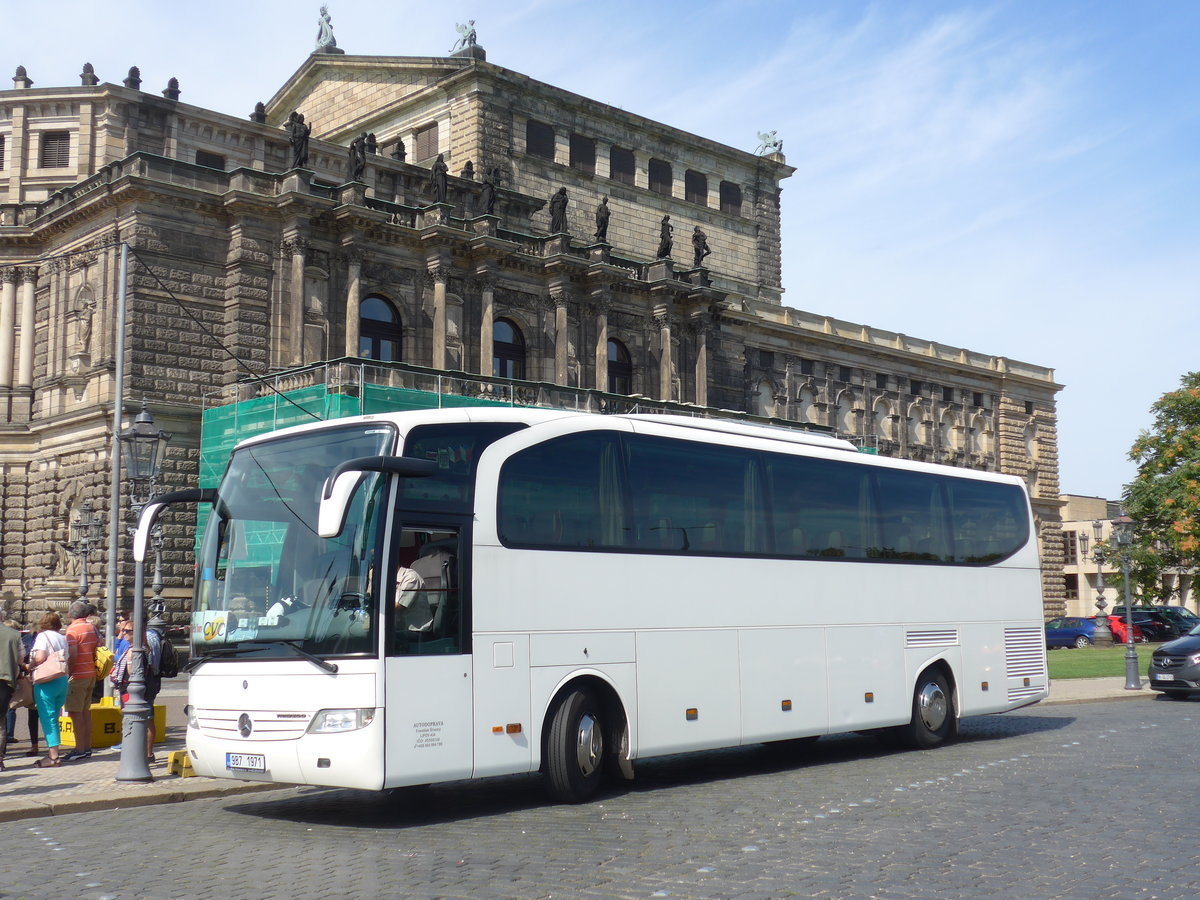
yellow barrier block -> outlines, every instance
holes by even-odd
[[[185,750],[177,750],[168,752],[168,772],[183,777],[190,777],[196,774],[192,766],[188,752]]]
[[[115,705],[113,698],[105,697],[90,707],[92,723],[92,748],[103,748],[120,744],[122,737],[122,710]],[[71,718],[64,714],[59,719],[61,745],[72,748],[76,746],[76,742]],[[164,706],[154,705],[155,743],[165,741],[166,720],[166,711]]]

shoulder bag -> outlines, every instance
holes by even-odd
[[[34,668],[32,679],[34,684],[40,684],[69,675],[69,669],[66,650],[51,650],[45,660]]]

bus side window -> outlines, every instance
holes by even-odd
[[[400,543],[400,562],[394,594],[393,654],[400,655],[454,654],[460,652],[461,592],[458,572],[459,556],[459,534],[452,530],[433,528],[429,529],[404,529]]]

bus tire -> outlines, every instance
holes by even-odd
[[[930,668],[920,675],[914,689],[911,722],[906,726],[901,726],[898,736],[903,744],[915,749],[931,749],[957,737],[958,726],[953,697],[945,675],[938,668]]]
[[[548,790],[552,798],[560,802],[581,803],[594,795],[600,784],[605,763],[605,728],[600,705],[593,694],[588,690],[576,689],[566,694],[555,710],[548,733],[546,749],[546,774]]]

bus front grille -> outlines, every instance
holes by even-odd
[[[304,734],[312,718],[312,713],[261,711],[239,711],[196,709],[194,713],[199,730],[204,734],[211,737],[242,739],[246,738],[259,741],[282,740],[296,740]],[[249,736],[243,733],[243,715],[248,716],[251,728]]]

